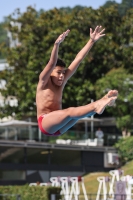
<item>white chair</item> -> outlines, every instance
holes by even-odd
[[[66,142],[66,144],[71,144],[71,140],[69,139],[67,139]]]
[[[66,144],[66,141],[63,139],[57,139],[56,142],[56,144]]]
[[[62,139],[57,139],[56,142],[56,144],[70,144],[71,142],[71,140],[70,139],[66,140]]]
[[[76,140],[71,142],[75,145],[79,145],[86,146],[88,145],[88,139],[86,140]]]
[[[47,183],[40,183],[40,186],[47,186],[49,184]]]
[[[99,146],[103,146],[104,142],[104,139],[100,138],[102,139],[98,139],[97,142],[98,147]]]
[[[98,142],[98,139],[96,138],[92,139],[88,139],[88,145],[91,146],[97,146]]]
[[[30,183],[29,186],[37,186],[37,183]]]

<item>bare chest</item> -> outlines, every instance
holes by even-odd
[[[49,113],[49,112],[62,109],[62,87],[47,87],[42,90],[37,92],[36,100],[38,112],[41,113]]]
[[[60,89],[53,90],[51,89],[44,89],[46,90],[42,90],[42,98],[45,99],[50,100],[48,101],[53,101],[58,102],[62,101],[62,90]]]

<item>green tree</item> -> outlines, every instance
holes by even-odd
[[[129,10],[131,8],[133,8],[133,0],[122,0],[122,2],[119,7],[119,12],[120,10],[121,15],[125,15],[128,9]]]
[[[133,160],[133,144],[132,146],[133,142],[133,136],[125,138],[119,140],[119,142],[115,144],[115,146],[117,149],[121,159],[122,163],[123,164],[124,164],[129,161]]]
[[[119,91],[119,95],[115,105],[113,108],[109,107],[107,108],[109,113],[110,111],[116,119],[117,126],[122,130],[124,136],[125,131],[126,132],[131,132],[133,123],[132,124],[133,114],[133,109],[132,111],[133,103],[133,74],[129,74],[124,68],[120,68],[116,69],[115,68],[108,72],[104,77],[97,81],[96,88],[95,86],[97,97],[99,97],[103,92],[103,94],[109,90],[115,88],[113,89],[117,89]]]
[[[133,0],[122,0],[122,2],[118,4],[115,0],[108,0],[108,2],[107,0],[103,6],[104,8],[108,8],[112,6],[115,6],[116,5],[119,12],[121,16],[127,15],[126,14],[126,13],[129,9],[133,8]]]
[[[0,23],[0,46],[2,47],[6,45],[7,45],[7,32],[5,28],[5,23],[3,22],[4,23]],[[0,59],[5,58],[4,53],[3,55],[2,51],[0,51]]]
[[[108,2],[107,0],[103,6],[103,7],[107,8],[113,5],[117,5],[115,4],[119,5],[115,2],[117,1],[108,0]]]

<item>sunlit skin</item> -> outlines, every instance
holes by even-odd
[[[82,61],[88,53],[96,41],[102,37],[106,35],[102,32],[106,29],[101,30],[102,26],[97,26],[93,32],[90,27],[90,39],[86,44],[79,52],[74,59],[70,65],[66,68],[62,66],[56,65],[58,58],[58,53],[60,44],[62,43],[68,34],[69,34],[70,30],[68,30],[61,34],[56,40],[54,44],[48,64],[45,66],[39,77],[39,81],[37,87],[36,96],[37,114],[37,118],[45,114],[46,114],[42,121],[42,126],[44,130],[51,134],[55,133],[56,131],[60,131],[61,135],[65,132],[76,123],[78,119],[88,116],[96,114],[102,114],[106,106],[110,105],[110,106],[114,105],[116,98],[117,100],[118,92],[117,90],[111,90],[102,98],[92,103],[88,104],[84,106],[74,107],[70,107],[66,109],[62,109],[62,95],[64,87],[69,79],[76,71]]]
[[[51,74],[51,79],[53,83],[54,84],[58,86],[61,86],[63,83],[65,75],[66,69],[59,66],[56,66]]]

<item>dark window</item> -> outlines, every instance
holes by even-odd
[[[0,147],[0,163],[24,163],[24,148],[14,147]]]
[[[27,148],[27,163],[29,164],[33,163],[31,164],[48,164],[48,157],[49,151],[44,149]]]
[[[65,165],[76,166],[80,166],[81,164],[81,158],[80,151],[64,150],[54,150],[53,152],[52,150],[51,157],[51,164],[60,165]]]
[[[0,170],[0,180],[26,180],[26,172],[21,170],[22,171],[16,170]]]

